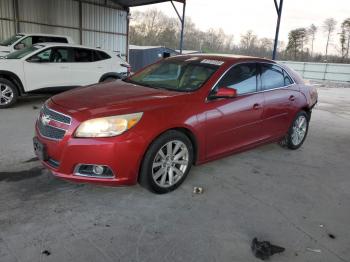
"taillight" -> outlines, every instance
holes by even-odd
[[[131,66],[127,64],[119,64],[123,67],[126,67],[127,69],[127,74],[130,75],[131,73]]]

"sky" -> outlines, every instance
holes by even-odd
[[[186,16],[189,16],[199,29],[206,30],[210,28],[222,28],[226,34],[233,34],[236,42],[239,41],[240,35],[244,33],[248,30],[251,30],[260,37],[274,38],[277,16],[273,0],[187,0],[186,12]],[[333,36],[333,43],[330,47],[330,53],[335,54],[337,51],[334,44],[339,44],[339,37],[340,25],[343,20],[350,17],[350,0],[284,0],[283,9],[280,32],[280,39],[287,44],[288,40],[288,32],[293,29],[300,27],[309,27],[312,23],[319,27],[314,48],[315,52],[325,52],[326,40],[326,35],[322,29],[322,24],[325,19],[332,17],[338,20],[337,29]],[[144,11],[151,8],[156,8],[161,10],[169,16],[176,17],[176,14],[170,2],[134,8],[132,10]],[[181,11],[181,5],[177,4],[178,7]]]

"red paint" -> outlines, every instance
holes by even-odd
[[[222,91],[221,96],[229,96],[234,98],[207,99],[212,88],[224,72],[234,64],[249,61],[275,63],[271,61],[256,58],[221,56],[200,56],[208,59],[220,60],[225,62],[218,70],[199,90],[187,93],[148,88],[120,81],[104,83],[89,87],[81,88],[55,96],[47,102],[47,107],[72,117],[72,122],[70,126],[57,123],[49,123],[55,126],[67,129],[65,137],[59,141],[48,140],[41,136],[36,127],[36,136],[46,145],[49,157],[60,162],[60,167],[56,170],[43,161],[43,164],[59,177],[79,182],[91,182],[112,185],[128,185],[136,183],[143,157],[152,141],[165,131],[175,128],[185,130],[193,135],[197,145],[196,165],[212,160],[265,143],[276,141],[284,136],[297,112],[304,108],[311,108],[317,101],[317,92],[312,88],[305,86],[302,81],[295,73],[286,69],[297,83],[289,87],[250,94],[236,96],[231,89]],[[131,113],[144,112],[143,117],[137,125],[120,136],[108,138],[75,138],[73,134],[81,122],[94,118]],[[91,164],[98,164],[110,166],[117,177],[113,179],[103,179],[80,177],[73,175],[74,168],[78,163]],[[182,56],[186,59],[194,56]]]

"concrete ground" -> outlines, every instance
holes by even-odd
[[[320,102],[314,111],[308,138],[300,150],[290,151],[273,144],[264,146],[194,168],[183,185],[173,193],[165,195],[153,195],[139,186],[115,188],[73,184],[54,178],[35,161],[31,143],[34,121],[45,98],[24,99],[14,108],[0,111],[0,262],[23,261],[85,261],[157,261],[164,262],[219,261],[259,261],[251,254],[250,243],[254,236],[285,247],[286,252],[272,256],[271,261],[323,261],[327,262],[350,261],[350,89],[334,88],[319,88]],[[205,189],[203,195],[192,195],[193,186],[201,186]]]

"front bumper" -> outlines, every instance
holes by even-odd
[[[75,138],[73,135],[76,126],[73,119],[72,125],[61,140],[53,140],[41,135],[38,126],[38,119],[35,130],[35,136],[37,140],[44,145],[46,152],[46,158],[40,162],[56,176],[68,180],[79,182],[86,182],[102,184],[111,186],[130,185],[137,183],[139,169],[143,154],[147,146],[144,138],[135,134],[126,133],[120,136],[108,138]],[[102,177],[82,176],[76,173],[76,167],[81,164],[88,165],[96,165],[107,166],[112,170],[113,176],[108,178]]]
[[[41,137],[39,133],[36,133],[38,140],[46,146],[49,160],[41,161],[43,165],[47,168],[56,176],[65,179],[78,182],[87,182],[103,184],[112,186],[125,185],[131,185],[136,183],[141,159],[137,154],[138,142],[134,140],[130,141],[117,142],[111,141],[110,142],[93,139],[69,139],[59,155],[56,153],[58,145],[54,144],[58,142],[49,141],[42,137]],[[75,169],[79,164],[108,166],[112,171],[114,176],[110,178],[102,178],[96,177],[80,176],[75,173]],[[141,138],[139,142],[143,142]]]

